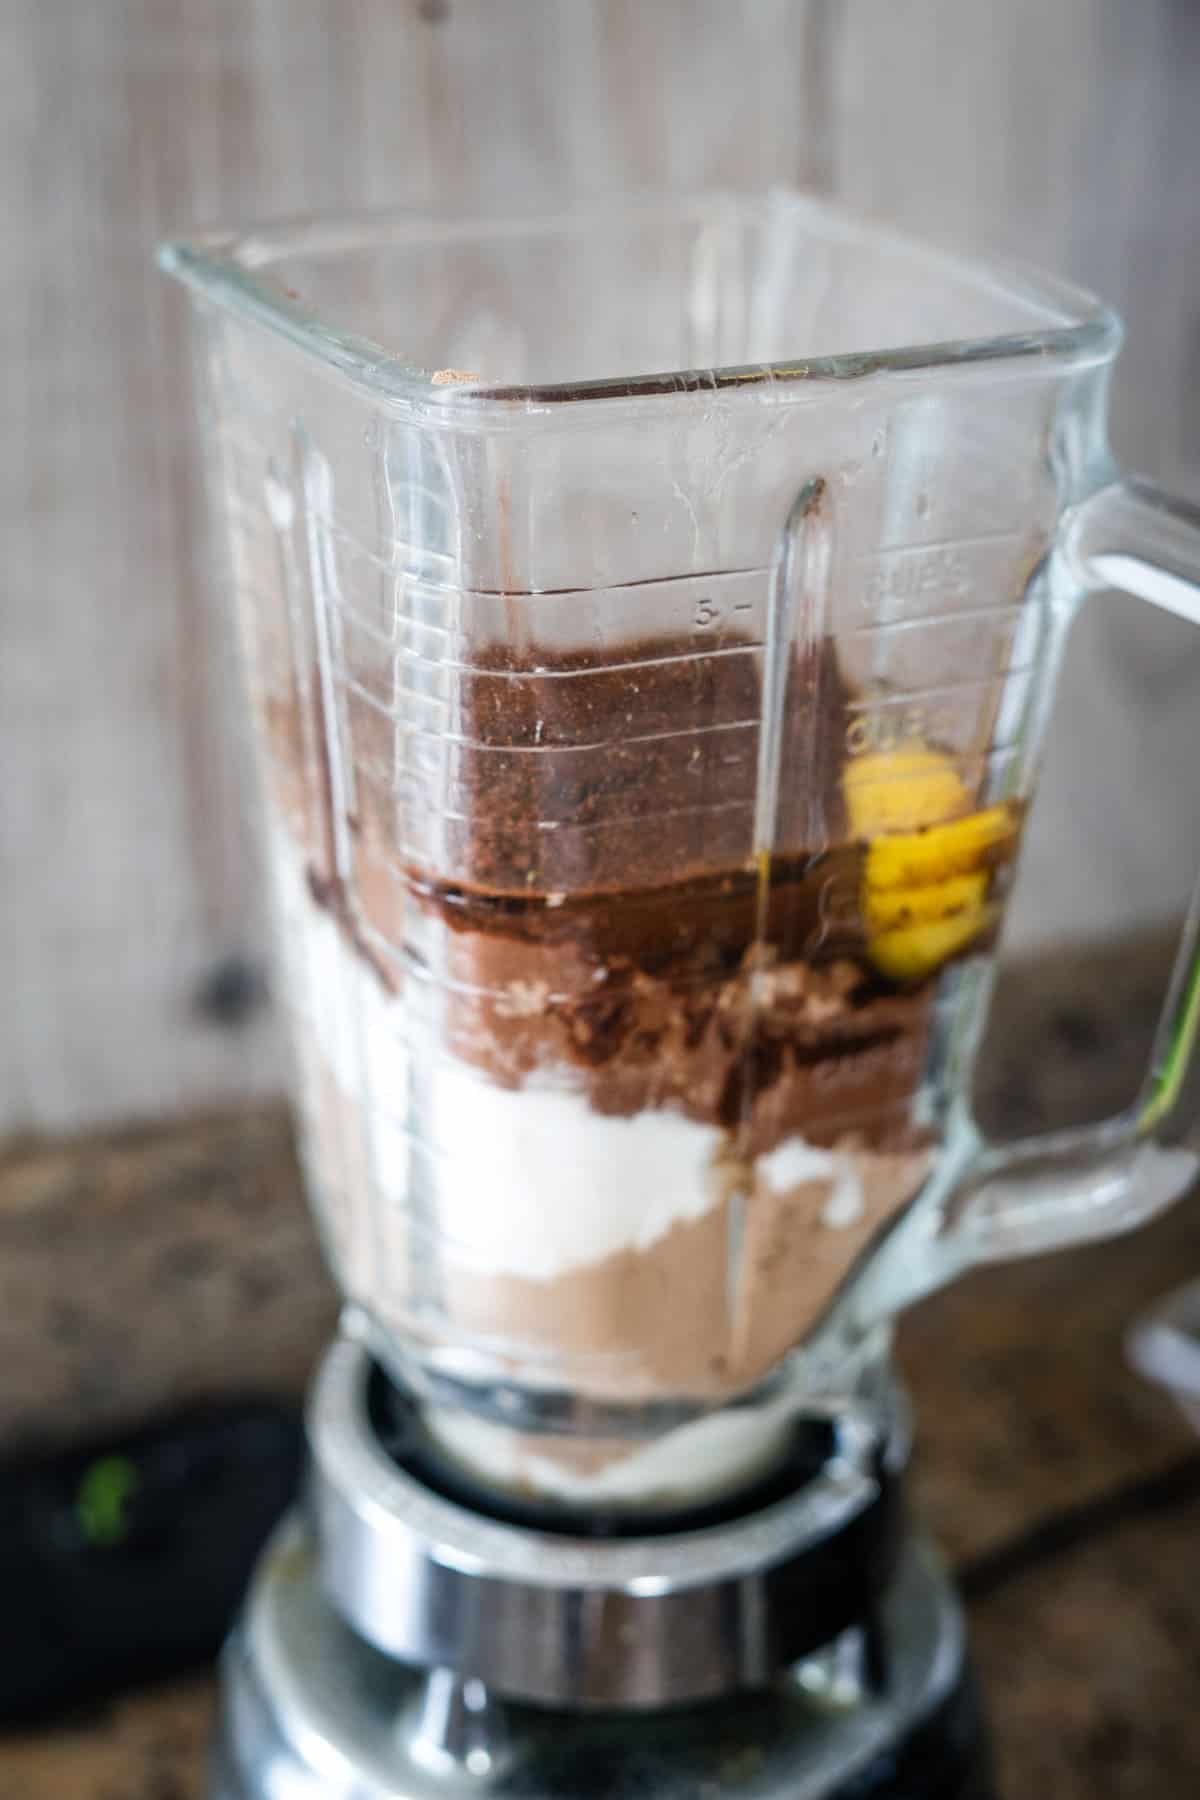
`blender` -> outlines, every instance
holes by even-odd
[[[251,730],[307,1188],[347,1309],[311,1394],[307,1497],[267,1549],[227,1653],[215,1792],[221,1799],[462,1795],[981,1800],[991,1792],[960,1612],[901,1498],[910,1429],[887,1359],[892,1316],[970,1264],[1127,1229],[1171,1201],[1196,1170],[1171,1133],[1200,1008],[1192,919],[1143,1093],[1126,1116],[1004,1147],[986,1143],[970,1112],[970,1074],[1063,640],[1082,597],[1105,584],[1200,620],[1200,514],[1118,477],[1105,446],[1105,401],[1120,326],[1093,298],[1049,279],[955,260],[795,194],[639,197],[550,219],[335,218],[169,245],[163,262],[192,292],[207,448]]]

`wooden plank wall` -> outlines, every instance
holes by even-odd
[[[1200,11],[1184,0],[885,0],[146,0],[8,0],[0,51],[4,426],[0,449],[3,620],[0,638],[0,1129],[56,1129],[198,1105],[275,1085],[280,1067],[273,1023],[252,979],[260,947],[254,887],[238,821],[236,736],[219,642],[204,603],[207,553],[190,432],[182,304],[149,262],[155,239],[178,226],[350,205],[528,202],[630,184],[799,182],[953,241],[1014,251],[1092,282],[1126,310],[1132,338],[1117,385],[1117,446],[1148,473],[1200,492]],[[1101,602],[1073,661],[1018,926],[1023,941],[1119,925],[1177,904],[1200,838],[1196,785],[1183,779],[1200,693],[1200,643],[1172,620],[1136,629]],[[1153,779],[1155,804],[1120,802]]]

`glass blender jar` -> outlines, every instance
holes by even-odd
[[[229,575],[261,789],[265,849],[309,1192],[349,1311],[313,1403],[315,1554],[338,1628],[327,1685],[375,1691],[361,1648],[425,1672],[391,1696],[407,1761],[348,1793],[425,1792],[412,1769],[431,1765],[515,1794],[586,1792],[547,1775],[544,1714],[524,1763],[498,1708],[573,1708],[566,1739],[595,1708],[669,1708],[776,1690],[874,1612],[869,1593],[920,1579],[843,1528],[886,1497],[905,1435],[886,1366],[888,1318],[974,1260],[1046,1248],[1134,1225],[1180,1192],[1196,1162],[1165,1139],[1200,1010],[1190,925],[1145,1094],[1127,1117],[1019,1146],[989,1147],[971,1120],[968,1082],[1066,627],[1085,593],[1109,583],[1198,619],[1199,516],[1115,475],[1105,446],[1104,401],[1120,328],[1090,297],[1045,279],[956,262],[790,193],[641,200],[567,218],[507,221],[341,220],[170,246],[165,263],[193,292],[213,486],[228,523]],[[848,1611],[793,1631],[803,1552],[837,1541]],[[744,1794],[841,1792],[793,1759]],[[738,1631],[687,1625],[737,1592]],[[259,1696],[284,1639],[258,1636]]]

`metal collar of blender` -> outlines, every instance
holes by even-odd
[[[831,1635],[829,1607],[842,1604],[841,1589],[868,1582],[866,1540],[876,1558],[891,1556],[893,1531],[875,1529],[886,1499],[867,1443],[848,1433],[847,1448],[798,1493],[733,1522],[669,1536],[590,1541],[513,1526],[458,1505],[418,1481],[388,1457],[369,1423],[366,1400],[371,1360],[363,1345],[343,1338],[330,1347],[315,1383],[308,1423],[312,1461],[308,1497],[324,1588],[341,1617],[373,1647],[409,1663],[458,1668],[503,1696],[543,1706],[649,1708],[707,1700],[765,1683]],[[830,1591],[814,1597],[810,1567],[814,1549],[839,1544]]]

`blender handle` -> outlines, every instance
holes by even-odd
[[[989,1145],[982,1139],[963,1102],[948,1138],[952,1151],[942,1218],[951,1218],[932,1260],[945,1280],[969,1265],[1069,1245],[1122,1232],[1143,1223],[1174,1202],[1200,1172],[1200,1152],[1170,1143],[1181,1125],[1179,1100],[1200,1033],[1200,882],[1197,878],[1147,1072],[1138,1098],[1124,1113],[1088,1127],[1039,1135],[1003,1145]],[[1162,494],[1141,481],[1116,481],[1100,489],[1066,517],[1059,547],[1072,577],[1085,592],[1115,587],[1200,625],[1200,509]]]

